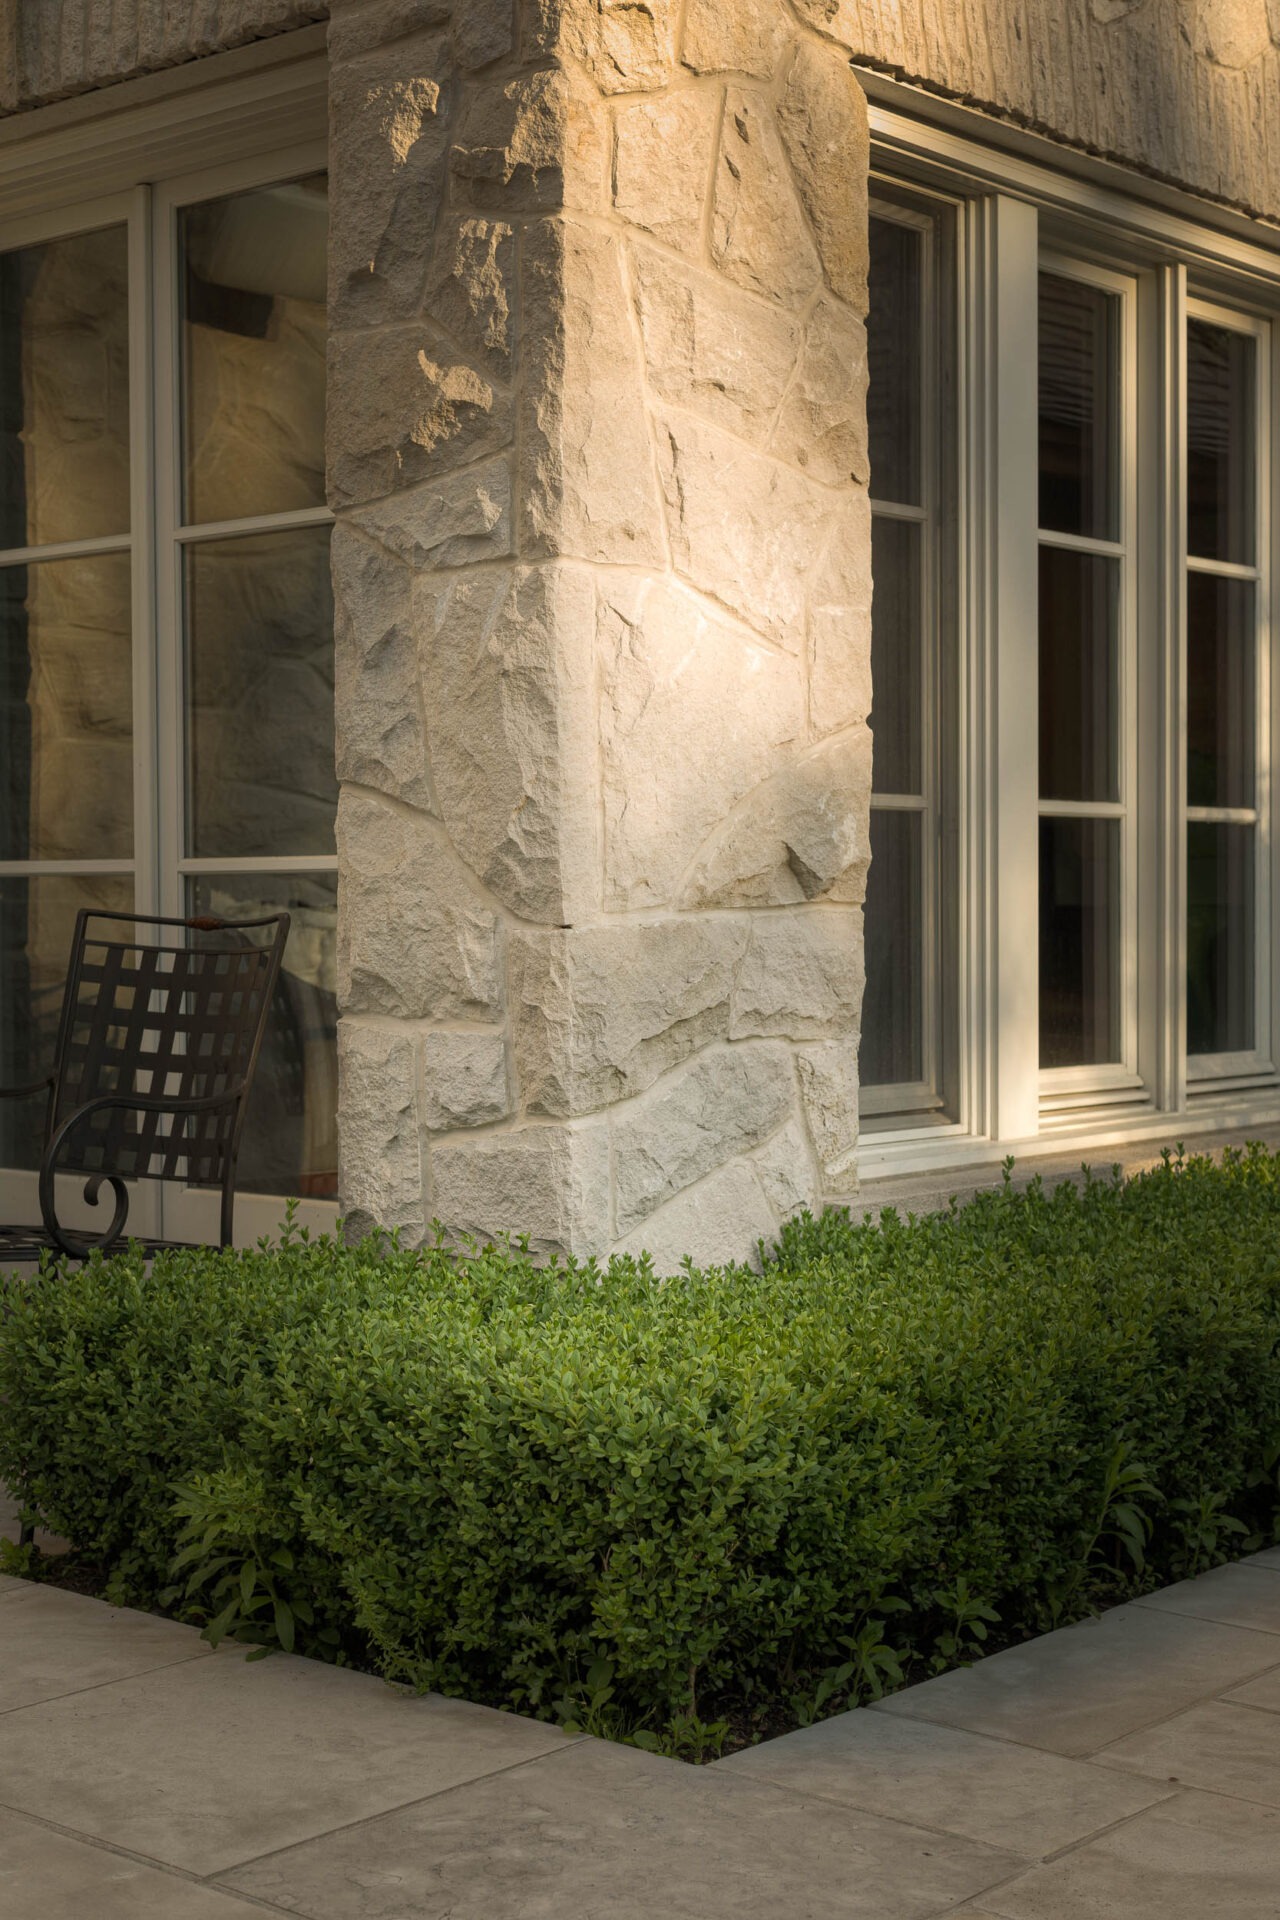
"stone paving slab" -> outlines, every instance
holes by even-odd
[[[1280,1564],[1261,1566],[1251,1562],[1224,1566],[1149,1595],[1133,1604],[1166,1612],[1280,1634]]]
[[[28,1582],[7,1582],[0,1612],[0,1714],[179,1663],[213,1657],[195,1628],[133,1611],[110,1608],[100,1601]]]
[[[981,1915],[998,1920],[1275,1920],[1280,1908],[1280,1816],[1269,1809],[1190,1792],[1170,1800],[1090,1842],[983,1895],[981,1903],[956,1909],[947,1920],[978,1920]]]
[[[938,1722],[1069,1756],[1082,1757],[1198,1701],[1257,1676],[1278,1663],[1276,1637],[1271,1633],[1220,1624],[1129,1604],[922,1683],[877,1704],[869,1710]]]
[[[1280,1808],[1280,1716],[1226,1700],[1204,1703],[1107,1748],[1095,1757],[1101,1767],[1123,1769],[1149,1778],[1208,1790]],[[1277,1886],[1277,1910],[1280,1914],[1280,1890]]]
[[[1280,1714],[1280,1666],[1240,1687],[1229,1691],[1221,1696],[1225,1700]]]
[[[1152,1782],[1120,1782],[1102,1768],[947,1727],[858,1709],[726,1758],[712,1770],[768,1781],[862,1810],[941,1829],[1034,1858],[1045,1856],[1155,1803],[1176,1789]]]
[[[41,1823],[0,1809],[0,1912],[6,1920],[261,1920],[262,1907],[55,1831]]]
[[[598,1920],[918,1920],[924,1920],[1009,1876],[1022,1861],[988,1847],[855,1812],[806,1795],[594,1740],[225,1875],[218,1882],[315,1920]]]
[[[0,1803],[201,1876],[569,1744],[569,1737],[550,1726],[456,1701],[402,1694],[373,1677],[281,1655],[248,1663],[242,1649],[228,1646],[198,1660],[16,1711],[0,1722]]]

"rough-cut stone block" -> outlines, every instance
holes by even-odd
[[[807,299],[821,275],[819,258],[799,203],[775,124],[772,106],[767,98],[732,86],[727,92],[716,181],[712,229],[712,258],[726,276],[756,293],[795,307]]]
[[[703,1269],[735,1262],[757,1264],[759,1241],[772,1245],[779,1223],[750,1164],[736,1160],[682,1193],[627,1234],[615,1247],[616,1254],[637,1257],[649,1253],[657,1276],[677,1276],[687,1258]]]
[[[508,223],[467,215],[443,226],[437,233],[435,255],[427,279],[423,309],[456,339],[464,352],[500,382],[510,379],[513,350],[512,320],[515,274],[514,232]]]
[[[795,377],[787,391],[773,437],[771,450],[825,484],[867,483],[869,472],[866,413],[867,353],[864,324],[836,301],[821,299],[810,316]]]
[[[698,0],[689,0],[682,49],[683,63],[698,73],[739,72],[763,79],[772,78],[789,37],[785,8],[776,0]]]
[[[514,45],[515,25],[513,0],[454,0],[452,42],[459,66],[466,70],[482,68],[509,53]]]
[[[506,1235],[528,1235],[534,1252],[592,1257],[606,1253],[612,1240],[608,1125],[602,1121],[527,1126],[433,1146],[430,1153],[433,1213],[451,1234],[489,1240]]]
[[[798,356],[801,331],[792,317],[728,286],[721,277],[694,270],[640,245],[633,253],[638,310],[650,386],[664,399],[702,414],[711,422],[766,447]],[[794,460],[794,437],[804,423],[791,406],[786,417],[793,422],[782,456]],[[806,391],[826,367],[805,375]],[[843,395],[836,398],[837,411],[844,412]]]
[[[1196,51],[1209,61],[1228,69],[1242,69],[1254,62],[1272,45],[1272,32],[1268,17],[1271,3],[1261,7],[1256,0],[1199,0],[1195,13],[1194,43]]]
[[[438,824],[401,806],[348,789],[340,801],[337,830],[342,902],[338,947],[338,998],[342,1011],[436,1020],[483,1020],[501,1017],[501,995],[497,917],[478,893]]]
[[[818,247],[826,278],[833,291],[861,314],[866,312],[869,136],[864,94],[845,61],[807,42],[800,42],[777,113],[783,141]]]
[[[500,456],[415,487],[403,488],[351,513],[349,521],[417,571],[462,567],[478,561],[509,557],[513,542],[510,469],[506,457]]]
[[[666,1082],[624,1108],[614,1122],[616,1228],[623,1236],[675,1194],[736,1155],[758,1145],[780,1126],[794,1105],[796,1087],[789,1049],[779,1043],[710,1048]]]
[[[855,908],[809,907],[792,912],[754,915],[749,945],[735,979],[731,1002],[730,1035],[733,1039],[778,1035],[794,1040],[821,1039],[858,1028],[864,983],[861,910]]]
[[[585,5],[575,0],[559,8],[558,51],[567,52],[582,64],[601,91],[610,94],[648,91],[665,86],[674,71],[677,0],[591,0]]]
[[[801,1120],[791,1119],[765,1146],[751,1156],[750,1163],[769,1203],[782,1221],[803,1210],[816,1211],[820,1205],[822,1189],[811,1146]]]
[[[527,551],[615,563],[658,563],[663,559],[662,514],[644,400],[641,357],[618,242],[594,229],[559,221],[542,223],[526,236],[521,281],[526,374],[522,386],[520,456],[521,506]]]
[[[338,779],[378,789],[425,811],[431,807],[409,571],[340,521],[334,530],[331,549],[335,604],[335,717]]]
[[[599,889],[599,814],[593,662],[595,599],[591,576],[571,567],[464,572],[447,588],[426,575],[420,589],[421,672],[434,787],[439,809],[459,852],[488,888],[516,913],[529,920],[565,923],[596,907]]]
[[[511,1015],[521,1099],[527,1111],[562,1116],[585,1114],[644,1091],[662,1075],[710,1042],[727,1037],[731,986],[748,937],[745,923],[730,917],[687,916],[658,921],[614,920],[593,927],[513,931],[510,940]]]
[[[454,0],[332,0],[329,9],[328,54],[332,65],[370,53],[391,43],[447,24],[454,11]]]
[[[330,337],[326,435],[330,504],[337,509],[361,503],[493,453],[509,445],[513,437],[512,402],[474,368],[454,356],[421,322],[367,333],[340,333]]]
[[[340,1090],[340,1188],[347,1231],[354,1239],[377,1228],[402,1230],[411,1245],[423,1240],[426,1225],[415,1050],[411,1036],[345,1019],[339,1024],[338,1055]]]
[[[854,1034],[800,1048],[796,1054],[804,1112],[828,1194],[851,1192],[856,1188],[856,1153],[859,1129],[858,1035]]]
[[[426,1032],[421,1042],[423,1077],[423,1121],[432,1133],[487,1125],[505,1118],[511,1109],[505,1042],[502,1032],[467,1032],[436,1030]]]
[[[566,72],[545,69],[510,80],[496,80],[479,87],[470,100],[449,160],[454,179],[477,207],[508,215],[517,211],[575,209],[602,212],[606,203],[608,167],[607,127],[597,98]]]
[[[686,415],[663,412],[657,437],[658,467],[666,498],[669,536],[675,566],[688,580],[777,644],[795,653],[804,647],[807,578],[826,551],[842,506],[839,498],[778,461],[755,453],[740,441]]]
[[[707,604],[671,580],[623,575],[602,586],[599,612],[600,734],[603,756],[606,904],[627,909],[671,903],[696,850],[742,796],[777,770],[805,737],[804,689],[798,663],[708,612]]]
[[[781,906],[828,896],[857,903],[863,899],[869,855],[870,734],[863,726],[831,738],[766,781],[745,798],[711,838],[697,860],[682,894],[682,906]]]
[[[408,318],[417,308],[445,180],[450,98],[447,51],[438,39],[399,41],[370,59],[334,69],[330,91],[331,132],[337,159],[331,179],[329,226],[329,319],[333,328]]]
[[[851,495],[843,502],[827,551],[810,586],[810,692],[812,724],[818,732],[834,731],[865,719],[871,710],[871,612],[872,598],[870,505],[865,495]]]
[[[613,204],[619,215],[671,247],[690,254],[700,253],[702,213],[710,190],[714,144],[720,105],[718,91],[693,87],[617,110],[613,160]]]

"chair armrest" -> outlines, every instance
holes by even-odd
[[[112,1188],[116,1203],[112,1219],[104,1235],[90,1238],[68,1232],[57,1220],[54,1189],[57,1157],[71,1132],[95,1112],[113,1108],[178,1116],[191,1116],[214,1112],[237,1102],[246,1090],[244,1081],[218,1094],[190,1097],[118,1092],[95,1096],[64,1118],[48,1141],[39,1171],[39,1197],[45,1227],[61,1252],[82,1260],[96,1249],[105,1251],[119,1239],[128,1216],[130,1194],[122,1176],[107,1170],[89,1175],[84,1190],[84,1199],[95,1207],[104,1181]]]

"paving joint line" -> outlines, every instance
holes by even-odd
[[[61,1700],[70,1699],[108,1687],[128,1685],[131,1681],[143,1679],[153,1674],[170,1670],[184,1664],[189,1664],[209,1654],[212,1650],[205,1650],[153,1667],[141,1669],[133,1673],[71,1689],[12,1707],[0,1708],[0,1718],[40,1709]]]
[[[126,1847],[121,1844],[69,1826],[5,1801],[0,1801],[0,1809],[42,1830],[123,1859],[198,1888],[210,1887],[209,1878],[177,1865]],[[216,1892],[229,1894],[276,1914],[289,1913],[297,1920],[305,1920],[296,1909],[287,1909],[260,1896],[241,1892],[237,1889],[213,1888]]]
[[[221,1892],[238,1894],[238,1889],[220,1884],[220,1877],[266,1861],[302,1846],[314,1845],[333,1836],[352,1832],[441,1797],[520,1770],[537,1762],[555,1758],[585,1742],[589,1736],[579,1735],[569,1738],[565,1744],[450,1784],[352,1820],[338,1823],[318,1833],[265,1850],[219,1867],[201,1880],[199,1884],[214,1886]]]

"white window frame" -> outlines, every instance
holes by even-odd
[[[1261,672],[1258,707],[1259,898],[1259,1052],[1202,1077],[1185,1058],[1186,594],[1184,371],[1186,314],[1214,307],[1269,341],[1269,370],[1259,366],[1259,666],[1277,619],[1275,550],[1280,534],[1274,466],[1280,455],[1280,250],[1258,226],[1166,187],[1015,129],[999,130],[972,114],[875,75],[859,74],[868,93],[875,176],[958,203],[958,598],[959,776],[953,842],[958,848],[961,1109],[954,1127],[864,1132],[859,1167],[864,1181],[987,1163],[1008,1153],[1087,1152],[1280,1120],[1274,1036],[1280,1033],[1280,887],[1270,885],[1278,796],[1269,771],[1280,743],[1280,675]],[[1123,1058],[1115,1067],[1038,1071],[1038,781],[1036,277],[1041,265],[1124,289],[1126,587],[1121,729],[1127,782]]]
[[[0,565],[121,550],[131,552],[133,629],[134,857],[130,860],[0,862],[0,876],[133,874],[136,912],[185,916],[185,880],[192,874],[336,872],[336,855],[196,860],[184,858],[186,714],[183,705],[182,548],[195,539],[332,521],[326,507],[186,529],[180,525],[178,214],[187,204],[327,169],[327,66],[321,27],[286,36],[9,120],[0,127],[0,252],[118,224],[127,227],[129,268],[130,438],[130,533],[0,554]],[[130,1183],[130,1233],[195,1240],[217,1240],[217,1194],[148,1182]],[[280,1197],[237,1191],[235,1243],[248,1246],[279,1228],[284,1205]],[[36,1173],[0,1168],[0,1217],[39,1220]],[[98,1227],[103,1211],[83,1204],[80,1179],[58,1179],[59,1214],[70,1226]],[[298,1221],[315,1232],[333,1229],[337,1203],[306,1198],[298,1203]]]
[[[919,679],[922,700],[920,796],[887,793],[872,786],[872,811],[909,811],[921,815],[921,1081],[867,1086],[861,1096],[863,1118],[889,1117],[903,1129],[934,1122],[944,1096],[938,1091],[943,1071],[941,959],[947,937],[940,871],[941,769],[939,762],[941,581],[940,478],[943,440],[938,352],[939,246],[937,218],[876,194],[873,180],[870,215],[921,233],[921,368],[920,504],[916,507],[870,498],[871,516],[903,521],[921,528],[920,660]]]
[[[1252,338],[1255,343],[1255,564],[1251,566],[1187,556],[1186,572],[1254,583],[1256,700],[1254,752],[1255,806],[1247,810],[1184,806],[1186,823],[1237,821],[1255,828],[1255,936],[1254,1049],[1242,1052],[1187,1056],[1187,1097],[1192,1100],[1230,1088],[1244,1088],[1274,1077],[1276,1013],[1271,977],[1274,967],[1271,894],[1274,841],[1270,793],[1275,736],[1270,722],[1271,702],[1272,585],[1271,478],[1268,450],[1276,437],[1272,396],[1273,322],[1203,298],[1187,298],[1185,315]]]

